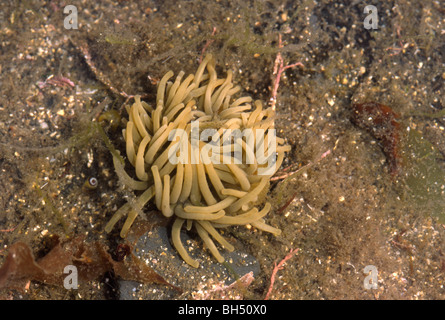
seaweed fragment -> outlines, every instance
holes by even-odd
[[[73,265],[78,269],[79,282],[86,282],[98,279],[107,272],[113,272],[116,276],[126,280],[165,285],[181,292],[181,289],[169,283],[151,268],[133,254],[129,253],[131,258],[123,261],[115,261],[108,252],[108,248],[102,243],[98,241],[90,242],[85,241],[84,237],[77,237],[64,242],[57,240],[53,248],[43,257],[37,260],[35,259],[31,249],[28,245],[22,242],[17,242],[10,247],[8,255],[4,263],[0,268],[0,289],[7,288],[23,289],[26,282],[31,281],[36,281],[50,285],[63,286],[65,277],[64,268],[68,265]]]
[[[392,177],[396,176],[399,172],[401,164],[400,145],[400,125],[398,121],[399,115],[394,112],[390,107],[376,102],[364,102],[366,103],[354,104],[352,106],[353,111],[352,118],[352,122],[359,127],[365,130],[371,134],[381,143],[383,151],[386,155]]]

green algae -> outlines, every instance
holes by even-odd
[[[406,176],[403,178],[406,185],[406,191],[405,196],[407,200],[417,207],[433,215],[438,217],[441,222],[445,223],[445,173],[444,166],[439,163],[443,161],[443,157],[439,151],[427,140],[422,135],[419,131],[411,129],[407,135],[405,149],[403,154],[406,168]]]

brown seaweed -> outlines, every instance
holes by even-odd
[[[374,102],[366,102],[359,104],[353,104],[352,107],[353,111],[352,118],[352,122],[362,129],[364,129],[371,134],[381,143],[384,154],[385,153],[390,169],[391,174],[393,177],[398,174],[401,166],[400,143],[400,125],[398,121],[399,116],[388,106]]]
[[[6,288],[23,289],[25,285],[28,281],[36,281],[50,285],[63,286],[64,278],[68,275],[63,273],[64,269],[67,265],[73,265],[78,269],[79,282],[86,282],[98,279],[108,272],[113,272],[116,276],[126,280],[130,280],[145,283],[154,283],[168,286],[178,291],[182,290],[169,283],[151,268],[133,254],[129,253],[131,258],[123,261],[115,261],[108,252],[107,247],[99,241],[89,242],[84,241],[84,237],[78,237],[63,242],[57,241],[54,247],[44,256],[40,259],[36,260],[30,247],[26,244],[22,242],[17,242],[10,247],[7,257],[0,269],[0,289]]]

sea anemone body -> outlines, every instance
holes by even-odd
[[[233,251],[234,247],[216,229],[236,225],[248,225],[278,235],[281,231],[265,223],[264,218],[271,209],[270,203],[261,203],[269,188],[269,180],[282,163],[285,152],[290,150],[283,140],[275,136],[274,122],[275,112],[272,108],[263,109],[263,104],[247,96],[234,99],[233,96],[241,90],[232,83],[232,71],[227,72],[226,78],[218,79],[213,56],[207,55],[195,72],[184,79],[184,72],[180,72],[174,81],[168,81],[174,76],[171,70],[158,83],[156,103],[153,107],[136,96],[134,102],[127,110],[129,118],[123,131],[128,161],[134,169],[133,178],[125,171],[122,163],[115,155],[113,159],[116,171],[121,181],[131,189],[144,191],[134,201],[126,203],[114,215],[104,229],[109,233],[123,216],[127,216],[120,235],[125,238],[134,221],[145,205],[152,199],[158,210],[166,217],[173,219],[171,235],[173,245],[185,262],[194,267],[200,264],[188,254],[180,239],[180,232],[185,223],[187,231],[194,228],[218,262],[225,261],[215,245],[214,239],[226,250]]]

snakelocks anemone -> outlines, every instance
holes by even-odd
[[[126,156],[134,171],[130,176],[124,169],[124,165],[117,155],[113,156],[115,169],[121,181],[130,189],[144,191],[134,201],[130,201],[117,210],[104,229],[109,233],[121,218],[127,217],[119,235],[126,237],[129,229],[144,206],[152,199],[158,210],[166,217],[173,219],[171,234],[172,243],[185,262],[197,268],[200,264],[190,256],[180,240],[180,233],[183,226],[188,230],[194,229],[219,263],[224,261],[214,241],[230,252],[235,249],[216,229],[236,225],[249,225],[278,236],[281,231],[265,223],[264,218],[271,209],[270,203],[262,201],[268,191],[270,178],[281,165],[285,152],[290,150],[290,146],[284,145],[284,140],[275,136],[274,121],[275,111],[270,108],[264,108],[262,102],[247,96],[234,98],[241,88],[233,84],[231,70],[224,79],[219,79],[215,70],[215,59],[208,54],[195,72],[184,79],[184,72],[180,72],[173,81],[169,81],[174,75],[172,71],[167,72],[159,82],[155,105],[150,105],[136,96],[131,107],[127,107],[129,118],[122,133],[126,143]]]

